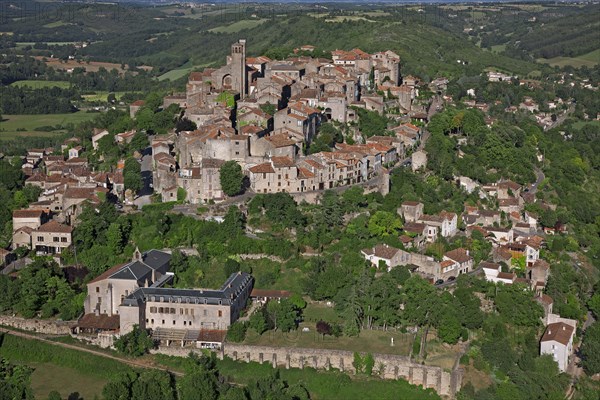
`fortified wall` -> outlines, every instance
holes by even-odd
[[[354,359],[354,352],[338,350],[302,348],[281,348],[277,347],[241,345],[226,343],[219,357],[226,356],[236,361],[265,363],[270,363],[273,367],[296,368],[302,369],[306,367],[328,370],[334,368],[344,372],[354,373],[355,369],[352,364]],[[438,394],[452,398],[460,390],[463,373],[462,369],[458,368],[449,373],[440,367],[422,365],[411,361],[409,357],[383,354],[373,354],[375,362],[374,371],[379,371],[381,377],[385,379],[395,379],[402,378],[412,384],[434,389]]]
[[[17,317],[2,315],[0,315],[0,325],[7,326],[23,330],[28,331],[46,334],[59,335],[69,335],[71,332],[71,326],[77,321],[62,321],[39,319],[28,319]]]

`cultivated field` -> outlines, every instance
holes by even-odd
[[[583,66],[592,67],[600,63],[600,49],[597,49],[592,52],[575,57],[556,57],[549,59],[545,59],[541,58],[536,61],[548,64],[552,66],[556,66],[563,67],[569,65],[575,68],[578,68]]]
[[[46,58],[37,56],[34,58],[44,61],[47,65],[60,70],[65,70],[77,68],[84,68],[86,72],[97,72],[100,68],[104,68],[109,71],[115,68],[122,75],[127,69],[126,65],[124,70],[121,64],[105,62],[100,62],[92,61],[88,62],[75,60],[70,60],[66,61],[55,58]],[[132,70],[131,73],[136,74]]]
[[[20,136],[30,136],[41,137],[50,136],[66,132],[63,130],[53,131],[49,132],[37,131],[35,129],[40,127],[61,125],[63,126],[69,123],[77,124],[93,118],[98,114],[81,112],[66,114],[23,115],[2,115],[3,120],[0,123],[0,140],[10,140]]]
[[[28,87],[33,89],[37,89],[49,87],[53,87],[68,88],[70,87],[70,83],[65,81],[55,81],[33,80],[24,80],[22,81],[13,82],[10,86],[23,87]]]
[[[254,28],[262,24],[268,20],[266,19],[249,19],[245,20],[241,20],[233,23],[229,25],[221,26],[208,30],[211,32],[220,33],[235,33],[245,29],[249,29]]]
[[[31,379],[31,383],[34,394],[38,399],[45,399],[51,391],[58,391],[64,399],[68,398],[71,394],[76,393],[85,400],[92,399],[102,393],[102,389],[108,381],[101,378],[82,373],[76,369],[72,368],[55,365],[51,363],[28,363],[28,366],[34,369]]]

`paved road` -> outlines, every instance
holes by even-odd
[[[153,369],[165,371],[169,372],[177,376],[183,376],[184,373],[172,371],[167,368],[129,359],[111,355],[104,352],[93,350],[85,347],[52,341],[43,337],[22,332],[2,327],[4,328],[0,328],[0,332],[20,337],[31,340],[35,340],[59,347],[93,354],[102,357],[107,358],[139,368]]]
[[[138,197],[134,200],[134,204],[135,204],[140,208],[144,205],[151,203],[151,196],[154,192],[152,186],[151,188],[153,178],[152,175],[152,150],[150,146],[144,150],[141,165],[141,173],[142,177],[143,187],[138,194]]]
[[[545,178],[545,175],[541,169],[537,167],[535,167],[536,180],[533,184],[529,186],[529,192],[535,195],[537,191],[539,186]]]

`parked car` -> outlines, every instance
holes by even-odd
[[[455,276],[451,276],[446,280],[450,282],[455,280],[456,278]]]
[[[444,280],[442,279],[438,279],[435,283],[435,285],[440,285],[444,283]]]

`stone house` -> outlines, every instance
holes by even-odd
[[[145,105],[145,101],[143,100],[137,100],[130,104],[129,109],[130,113],[130,117],[134,120],[135,116],[139,110],[139,109]]]
[[[429,227],[435,227],[439,229],[439,234],[443,237],[451,237],[455,235],[457,231],[457,214],[449,212],[443,211],[436,215],[428,215],[426,214],[422,215],[419,221],[425,224]]]
[[[163,281],[168,273],[171,255],[165,252],[154,250],[142,253],[136,248],[132,260],[128,263],[114,266],[87,284],[87,296],[84,305],[85,313],[99,315],[104,314],[110,316],[119,313],[119,306],[124,299],[140,287],[149,287]]]
[[[31,233],[31,248],[36,251],[36,255],[60,255],[63,251],[71,246],[72,242],[72,234],[73,228],[67,225],[61,224],[53,220],[42,225]]]
[[[457,276],[471,271],[473,267],[473,258],[469,255],[469,251],[462,248],[459,248],[445,253],[443,257],[443,261],[452,261],[454,264],[451,269],[442,272],[447,273],[452,272],[453,276]]]
[[[412,201],[405,201],[398,210],[398,214],[402,216],[406,222],[415,222],[419,220],[423,214],[423,210],[424,206],[423,203]]]
[[[204,158],[198,166],[192,167],[187,167],[180,169],[177,181],[177,186],[183,188],[186,192],[186,201],[192,204],[198,204],[207,202],[210,200],[221,200],[226,197],[222,190],[220,180],[220,168],[225,162],[224,160]]]
[[[389,246],[386,244],[377,244],[375,247],[361,250],[361,253],[365,259],[378,268],[380,267],[382,262],[386,265],[388,271],[399,265],[404,265],[410,263],[410,254],[400,249]]]
[[[426,168],[427,164],[427,154],[424,150],[420,150],[413,153],[412,152],[411,159],[411,163],[413,172],[417,171],[422,168]]]
[[[12,218],[13,224],[13,232],[14,232],[23,227],[28,227],[32,229],[36,229],[40,226],[47,221],[47,217],[46,213],[42,210],[38,209],[23,209],[19,210],[14,210]]]

